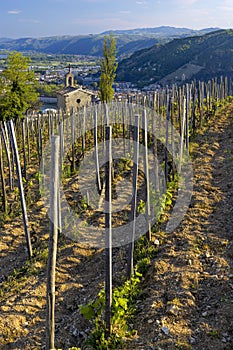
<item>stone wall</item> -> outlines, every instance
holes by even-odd
[[[91,92],[80,89],[73,89],[75,90],[65,92],[67,91],[57,92],[57,102],[58,110],[62,110],[66,112],[70,112],[72,109],[76,110],[91,103],[94,100],[95,96]]]

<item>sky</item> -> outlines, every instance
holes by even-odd
[[[95,34],[110,30],[116,30],[163,26],[185,27],[195,29],[201,29],[210,27],[229,28],[233,28],[233,0],[0,0],[0,37],[14,38],[29,37],[42,37],[60,35],[68,35]]]

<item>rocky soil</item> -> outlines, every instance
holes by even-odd
[[[168,235],[161,229],[155,237],[160,243],[157,255],[144,277],[141,287],[142,291],[137,304],[137,309],[133,322],[136,333],[134,337],[125,341],[121,349],[154,350],[176,349],[211,350],[233,350],[233,230],[232,226],[233,208],[233,106],[228,105],[195,137],[191,151],[193,160],[194,178],[194,187],[192,199],[188,210],[181,224],[175,231]],[[45,248],[48,240],[49,224],[43,203],[38,200],[29,210],[28,215],[33,233],[33,244],[39,253],[28,269],[22,220],[20,216],[11,221],[2,224],[0,243],[0,274],[1,278],[0,309],[0,349],[29,350],[45,349],[46,291],[46,258]],[[65,350],[72,346],[79,346],[85,350],[84,342],[88,333],[89,325],[80,314],[78,305],[87,303],[95,297],[104,284],[104,251],[85,247],[62,236],[59,241],[56,282],[56,346]],[[114,250],[114,285],[125,273],[125,259],[122,249]]]

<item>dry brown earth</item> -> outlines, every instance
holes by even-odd
[[[153,350],[177,349],[210,350],[233,350],[233,230],[232,226],[233,204],[233,188],[232,184],[233,174],[233,106],[230,105],[219,113],[215,120],[210,121],[203,131],[195,138],[192,150],[194,177],[194,189],[191,204],[181,224],[173,233],[166,235],[162,231],[155,237],[160,240],[158,255],[149,268],[142,284],[142,292],[137,307],[133,325],[137,332],[133,339],[125,341],[122,349]],[[0,264],[1,286],[3,291],[0,297],[0,348],[5,350],[9,349],[20,350],[35,350],[44,349],[46,307],[45,303],[46,285],[46,256],[34,262],[33,267],[26,275],[22,272],[9,280],[8,276],[25,264],[27,258],[22,222],[19,217],[12,222],[2,225],[0,244],[1,257]],[[80,346],[84,349],[83,342],[87,335],[89,324],[80,316],[78,305],[89,301],[96,296],[103,284],[104,276],[104,256],[101,250],[88,249],[63,237],[59,243],[57,269],[56,346],[65,349],[72,346]],[[34,227],[34,246],[44,254],[44,246],[47,242],[49,227],[43,205],[39,200],[28,213],[29,218]],[[116,252],[114,256],[114,267],[120,275],[125,273],[125,260]]]

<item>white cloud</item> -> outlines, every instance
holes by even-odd
[[[21,13],[23,11],[19,10],[10,10],[9,9],[8,14],[15,15],[17,15]]]
[[[188,6],[192,5],[198,2],[200,0],[177,0],[177,1],[179,5]]]
[[[200,0],[185,0],[185,2],[187,5],[191,5],[198,2]]]
[[[136,4],[144,6],[147,5],[147,1],[136,1]]]
[[[127,10],[123,10],[118,12],[121,14],[129,14],[133,12]]]
[[[137,6],[138,5],[143,9],[148,9],[148,1],[144,0],[140,1],[136,1]]]
[[[233,5],[233,1],[231,0],[224,0],[223,3],[224,6],[227,6],[232,7]]]
[[[37,24],[41,23],[39,20],[35,19],[19,19],[19,22],[30,23]]]
[[[233,10],[233,4],[230,8],[230,6],[223,6],[217,7],[220,9],[227,12],[230,11],[232,12]]]
[[[233,1],[231,0],[225,0],[220,4],[222,5],[217,6],[217,8],[218,10],[226,12],[226,13],[231,12],[233,11]]]
[[[87,18],[82,17],[78,18],[75,18],[72,22],[75,26],[79,25],[81,27],[86,26],[90,28],[90,34],[94,27],[94,32],[98,32],[102,31],[119,29],[124,28],[129,28],[130,24],[128,20],[129,19],[125,20],[123,16],[117,17],[112,17],[110,13],[109,15],[105,16],[97,17],[91,17],[91,16]]]

